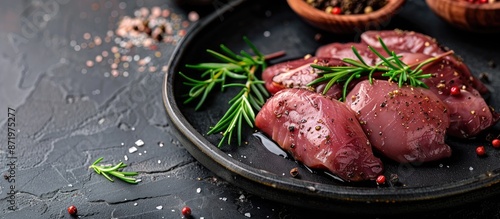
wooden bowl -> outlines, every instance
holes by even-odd
[[[467,2],[464,0],[426,0],[427,4],[432,11],[442,19],[453,26],[465,30],[475,32],[482,32],[486,33],[491,32],[500,32],[500,2],[483,4],[475,4]]]
[[[375,29],[381,29],[381,27],[386,26],[394,15],[402,7],[406,0],[389,0],[385,6],[373,12],[365,14],[337,15],[327,13],[308,4],[303,0],[287,0],[288,4],[292,10],[307,22],[316,27],[330,32],[346,34],[350,33],[363,32],[366,30]]]

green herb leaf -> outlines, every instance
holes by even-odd
[[[135,184],[137,184],[137,180],[134,178],[129,176],[135,176],[139,174],[136,172],[122,172],[121,170],[127,166],[127,165],[122,162],[119,163],[115,165],[110,166],[102,165],[97,165],[103,160],[103,156],[94,161],[93,164],[88,168],[92,168],[97,174],[102,175],[107,179],[112,182],[114,182],[114,181],[110,176],[110,175],[128,183]]]
[[[186,67],[196,70],[205,71],[199,76],[203,79],[196,79],[189,77],[181,72],[178,73],[186,80],[185,85],[190,87],[185,104],[197,99],[198,101],[195,109],[199,110],[208,97],[217,83],[221,86],[221,90],[232,88],[241,89],[239,93],[228,102],[230,106],[223,116],[207,133],[209,135],[219,133],[223,136],[218,145],[219,148],[226,140],[229,145],[234,133],[237,137],[238,145],[241,145],[242,138],[241,133],[244,119],[246,124],[253,128],[256,112],[261,108],[269,94],[263,85],[265,82],[257,78],[256,75],[259,71],[264,71],[267,65],[266,60],[283,54],[282,52],[273,54],[267,57],[263,55],[251,41],[246,36],[242,38],[254,54],[253,56],[249,52],[242,50],[238,55],[224,45],[220,45],[221,52],[217,52],[212,50],[206,50],[210,55],[223,62],[219,63],[206,62],[193,65],[186,65]]]
[[[343,83],[343,92],[341,100],[345,100],[347,93],[349,84],[356,78],[360,78],[362,76],[368,76],[370,83],[373,83],[373,74],[376,72],[382,72],[381,77],[387,77],[389,80],[397,82],[399,87],[401,87],[406,84],[415,87],[429,88],[421,79],[430,78],[432,74],[424,74],[421,68],[426,65],[434,62],[448,55],[453,53],[453,50],[428,59],[421,62],[416,66],[410,66],[401,61],[401,56],[396,55],[394,51],[390,51],[379,36],[379,41],[387,54],[389,54],[389,57],[385,57],[372,47],[368,48],[382,60],[373,66],[367,65],[365,61],[361,56],[356,48],[353,45],[352,49],[358,60],[347,58],[342,60],[349,66],[332,66],[334,67],[321,66],[312,64],[311,67],[318,69],[320,77],[309,83],[308,86],[311,86],[328,81],[323,92],[324,95],[335,83]]]

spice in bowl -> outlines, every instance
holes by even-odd
[[[326,13],[342,15],[357,14],[365,14],[370,13],[377,10],[381,8],[387,4],[387,0],[303,0],[310,5],[318,9],[325,11]]]

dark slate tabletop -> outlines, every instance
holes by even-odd
[[[173,136],[162,101],[161,87],[164,74],[168,68],[166,64],[177,43],[187,32],[190,25],[228,2],[216,1],[206,6],[180,5],[178,1],[147,1],[87,0],[79,1],[57,0],[12,1],[2,0],[0,10],[0,103],[1,113],[0,158],[2,177],[0,184],[0,205],[2,218],[71,218],[67,211],[69,205],[77,206],[79,218],[182,218],[181,209],[185,206],[192,208],[192,218],[310,218],[322,213],[263,199],[221,179],[197,162]],[[120,37],[116,33],[120,19],[126,16],[133,18],[146,11],[159,10],[170,28],[170,37],[149,45],[140,40]],[[441,211],[399,216],[408,218],[427,217],[452,218],[500,218],[500,201],[494,197],[487,200]],[[127,170],[139,172],[140,183],[133,185],[118,181],[112,183],[88,169],[89,165],[99,157],[104,157],[103,163],[116,163],[122,161],[128,164]],[[323,212],[324,217],[350,216]],[[367,215],[368,218],[385,218],[379,215]]]

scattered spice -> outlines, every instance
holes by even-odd
[[[120,17],[114,31],[109,29],[104,35],[100,36],[94,33],[87,32],[83,34],[82,42],[77,42],[77,40],[71,40],[70,45],[76,52],[86,49],[95,49],[102,45],[109,48],[109,51],[104,50],[100,52],[100,55],[96,55],[94,59],[84,61],[81,72],[83,74],[88,73],[86,69],[105,64],[109,64],[111,69],[103,72],[104,77],[110,77],[115,78],[120,76],[129,77],[129,71],[123,71],[123,69],[127,69],[134,60],[139,66],[138,72],[144,72],[144,66],[151,71],[161,70],[166,73],[166,65],[153,66],[155,62],[150,62],[152,58],[158,58],[162,57],[161,51],[156,51],[153,56],[149,57],[149,62],[142,59],[132,59],[132,56],[128,54],[133,47],[141,47],[151,50],[158,50],[160,44],[175,45],[186,35],[188,27],[194,22],[198,21],[200,17],[196,11],[190,11],[187,15],[179,14],[168,8],[161,9],[158,5],[150,8],[143,7],[135,11],[133,15],[128,15]],[[99,3],[94,3],[96,10],[103,8]],[[118,17],[118,12],[113,11],[111,17]],[[122,68],[119,67],[121,63],[124,63]]]
[[[488,66],[491,68],[495,68],[496,66],[496,64],[494,60],[490,60],[488,63]]]
[[[299,172],[299,171],[297,167],[293,168],[290,170],[290,175],[295,178],[296,177],[298,176]]]
[[[333,14],[338,15],[342,14],[342,9],[339,7],[334,7],[332,8],[330,13]]]
[[[396,186],[400,186],[401,184],[400,180],[399,182],[399,177],[398,175],[393,173],[394,174],[390,174],[390,178],[389,179],[392,184]]]
[[[134,146],[133,146],[128,149],[129,153],[133,153],[137,151],[138,149]]]
[[[70,215],[75,215],[77,214],[77,210],[76,206],[72,205],[68,207],[67,210]]]
[[[479,78],[482,82],[489,83],[490,81],[490,79],[488,73],[483,73],[485,72],[481,73],[479,76]]]
[[[459,87],[457,86],[452,86],[450,89],[450,95],[455,96],[461,95],[460,94],[461,92]]]
[[[370,13],[377,10],[381,8],[387,4],[387,0],[304,0],[305,2],[314,7],[324,11],[327,13],[338,15],[361,14],[365,14]]]
[[[386,177],[383,175],[379,175],[376,180],[377,185],[380,185],[385,184],[386,180]]]
[[[141,139],[137,140],[135,143],[138,147],[139,145],[139,147],[144,145],[144,141]]]
[[[500,148],[500,139],[495,138],[495,139],[492,140],[492,146],[495,148]]]
[[[120,37],[124,39],[123,43],[121,43],[122,47],[129,48],[136,46],[149,47],[160,42],[172,43],[175,44],[185,33],[185,29],[190,25],[190,21],[193,22],[198,21],[199,17],[198,12],[192,11],[188,14],[188,20],[183,19],[180,15],[172,13],[166,8],[162,13],[162,9],[158,7],[153,7],[150,14],[150,9],[143,7],[134,13],[135,17],[124,16],[119,23],[118,27],[115,32]]]
[[[187,217],[191,216],[191,212],[192,214],[190,207],[186,206],[184,207],[183,207],[181,212],[183,216],[184,215],[186,217]]]
[[[478,146],[476,149],[476,154],[479,156],[484,156],[486,154],[485,147],[483,146]]]

